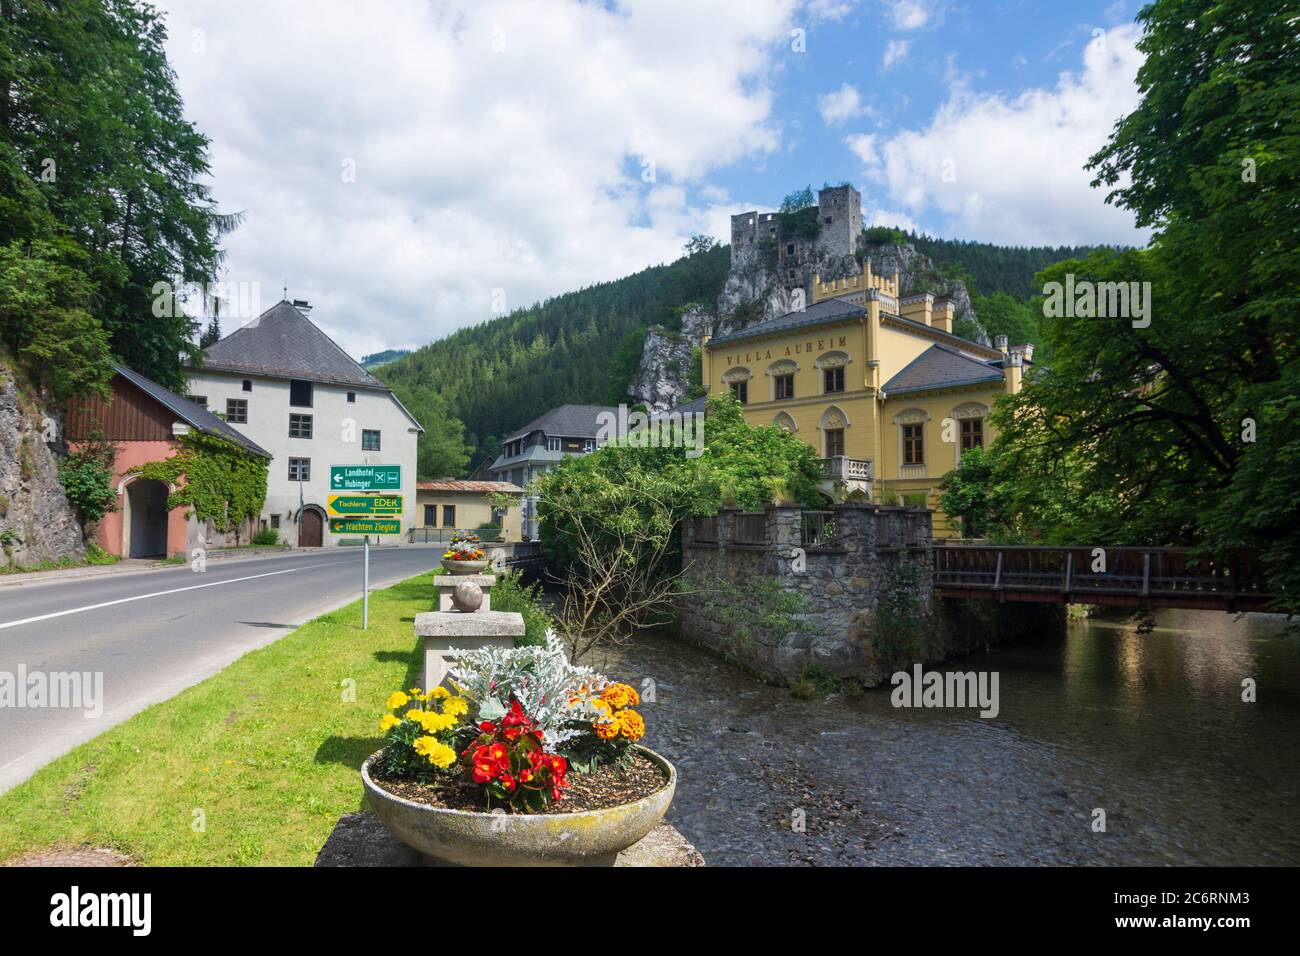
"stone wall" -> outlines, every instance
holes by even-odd
[[[0,365],[0,563],[26,567],[65,559],[77,561],[85,557],[85,546],[80,523],[75,510],[67,499],[58,475],[59,459],[55,452],[61,427],[53,414],[40,407],[34,398],[20,393],[14,374],[5,365]]]
[[[680,600],[682,634],[689,640],[710,648],[767,677],[787,681],[811,665],[838,676],[856,676],[871,685],[883,681],[901,649],[915,645],[919,658],[941,657],[944,650],[933,641],[930,622],[933,599],[930,511],[923,509],[849,503],[824,512],[806,513],[795,507],[775,507],[762,516],[747,516],[734,509],[722,509],[715,519],[688,521],[683,533],[684,580],[687,591]],[[806,532],[805,521],[816,522],[819,514],[834,528],[828,539]]]

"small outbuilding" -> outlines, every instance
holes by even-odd
[[[520,509],[517,503],[522,499],[523,489],[511,482],[449,479],[417,481],[417,523],[414,540],[446,540],[454,530],[474,530],[485,537],[499,528],[501,541],[520,541]],[[515,504],[506,508],[497,507],[487,497],[494,494],[505,494],[511,496]]]

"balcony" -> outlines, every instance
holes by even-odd
[[[857,459],[844,456],[837,456],[829,458],[818,459],[822,472],[823,480],[846,482],[870,482],[872,478],[873,464],[871,460]]]

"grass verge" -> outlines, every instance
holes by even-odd
[[[47,847],[92,846],[113,848],[146,865],[310,865],[341,815],[361,807],[360,764],[382,745],[377,726],[389,693],[418,684],[422,670],[412,625],[415,614],[433,608],[432,571],[371,594],[370,629],[362,632],[360,601],[315,619],[264,648],[246,654],[218,674],[133,717],[50,764],[0,799],[0,860]]]

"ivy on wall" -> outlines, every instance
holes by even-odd
[[[171,484],[176,490],[167,501],[167,508],[188,507],[193,515],[201,521],[211,520],[217,532],[232,532],[244,518],[259,515],[266,499],[268,467],[266,459],[253,455],[234,442],[201,432],[191,432],[177,438],[178,453],[170,458],[137,466],[129,471],[147,478]]]

